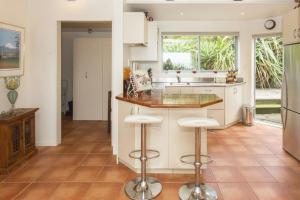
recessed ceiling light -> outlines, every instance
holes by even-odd
[[[241,12],[241,16],[244,16],[245,14],[245,12]]]
[[[180,12],[180,15],[183,16],[185,14],[182,12]]]

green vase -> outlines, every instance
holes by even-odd
[[[11,106],[11,110],[14,110],[16,101],[18,97],[18,92],[15,90],[10,90],[7,95],[7,97],[9,101],[10,102],[12,107]]]

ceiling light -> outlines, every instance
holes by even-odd
[[[244,16],[245,14],[245,12],[241,12],[241,16]]]
[[[180,16],[183,16],[185,14],[182,12],[180,12]]]

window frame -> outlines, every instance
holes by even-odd
[[[161,64],[161,68],[164,73],[175,72],[179,70],[166,70],[163,67],[164,62],[163,59],[163,52],[164,54],[163,47],[164,43],[163,42],[163,37],[167,35],[182,36],[209,36],[234,36],[235,38],[235,65],[234,71],[235,70],[239,71],[240,67],[239,67],[240,47],[240,36],[238,32],[161,32],[160,38],[161,44],[160,46],[161,50],[161,56],[160,60]],[[200,51],[198,51],[198,55],[197,60],[198,58],[199,69],[195,70],[198,74],[199,72],[203,73],[211,73],[215,70],[205,70],[201,67],[200,62],[201,64],[201,58]],[[218,70],[218,73],[225,73],[229,70]],[[180,70],[182,72],[190,72],[195,71],[186,69],[184,70]],[[198,45],[199,50],[200,50],[200,46],[201,44],[200,39]]]

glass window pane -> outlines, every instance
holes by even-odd
[[[236,36],[200,36],[200,65],[202,70],[224,71],[229,70],[236,69]]]
[[[166,70],[193,70],[198,69],[198,58],[199,40],[199,36],[175,35],[164,35],[163,38],[163,69]]]

